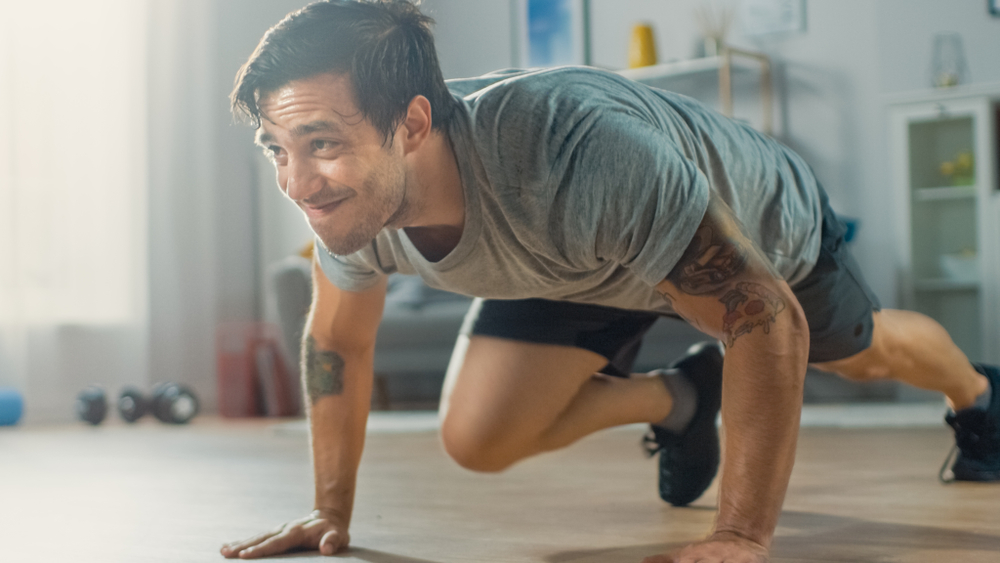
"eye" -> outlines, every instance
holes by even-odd
[[[314,150],[319,151],[325,151],[333,149],[339,144],[333,141],[320,139],[312,140],[312,145]]]
[[[264,152],[267,157],[277,164],[283,164],[284,157],[284,153],[283,149],[279,146],[275,145],[269,145],[264,148]]]

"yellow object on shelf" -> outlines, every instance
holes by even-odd
[[[939,171],[943,176],[947,178],[952,186],[966,186],[975,184],[975,180],[974,157],[971,151],[964,151],[957,154],[954,160],[941,163],[939,167]]]
[[[652,26],[645,24],[638,24],[633,27],[629,49],[629,68],[635,68],[655,65],[657,62],[657,58]]]

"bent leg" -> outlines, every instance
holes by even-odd
[[[622,424],[661,421],[670,411],[672,402],[660,377],[634,376],[628,379],[595,374],[608,360],[595,352],[569,346],[524,342],[493,337],[461,335],[446,380],[442,400],[442,437],[446,451],[463,467],[481,471],[499,471],[526,457],[565,446],[594,431]]]
[[[988,384],[986,378],[974,369],[965,355],[953,342],[945,329],[931,318],[916,312],[888,309],[873,313],[874,324],[871,346],[862,352],[841,360],[816,364],[817,368],[854,380],[867,381],[878,379],[893,379],[924,389],[943,392],[954,411],[971,406],[978,395],[986,391]]]

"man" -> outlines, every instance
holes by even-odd
[[[274,161],[281,190],[302,209],[319,241],[314,262],[315,289],[303,355],[316,483],[316,506],[312,515],[221,550],[228,557],[254,558],[305,546],[328,555],[345,548],[371,390],[374,341],[389,273],[418,274],[431,286],[477,296],[446,381],[441,435],[447,452],[464,468],[497,472],[528,456],[564,446],[598,429],[626,423],[651,422],[650,449],[660,452],[660,496],[675,505],[686,505],[703,492],[714,476],[719,460],[715,418],[720,403],[727,436],[717,520],[712,535],[673,554],[647,557],[647,561],[765,562],[793,464],[804,375],[808,362],[853,379],[892,378],[947,395],[961,452],[952,470],[960,479],[995,480],[1000,476],[998,369],[972,365],[936,322],[912,312],[881,310],[843,244],[843,230],[807,165],[787,148],[684,97],[648,88],[609,73],[577,68],[502,73],[444,84],[426,18],[410,3],[331,0],[296,11],[269,31],[237,77],[233,108],[258,124],[257,139]],[[659,315],[677,315],[725,344],[699,346],[672,369],[629,376],[630,363],[642,334]]]

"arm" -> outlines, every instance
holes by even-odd
[[[227,557],[254,558],[278,554],[294,548],[319,549],[324,555],[331,555],[349,544],[348,530],[352,512],[357,472],[363,448],[372,387],[375,337],[382,313],[386,289],[385,279],[369,290],[354,292],[340,290],[329,281],[314,258],[313,265],[313,300],[306,324],[302,358],[303,386],[306,396],[315,479],[315,504],[313,514],[249,539],[224,546],[221,553]]]
[[[315,478],[315,510],[335,516],[347,528],[352,510],[356,475],[362,452],[371,398],[375,337],[382,313],[386,289],[384,280],[372,289],[357,293],[339,290],[328,280],[314,259],[313,269],[314,289],[313,305],[307,321],[303,351],[303,385],[307,397]]]
[[[687,547],[675,556],[674,561],[713,561],[744,560],[736,554],[756,553],[759,561],[765,561],[793,466],[810,338],[805,316],[792,291],[745,232],[731,210],[717,195],[712,194],[706,214],[686,252],[667,278],[656,287],[677,313],[701,330],[725,342],[722,413],[726,434],[719,509],[714,532],[707,541]]]

